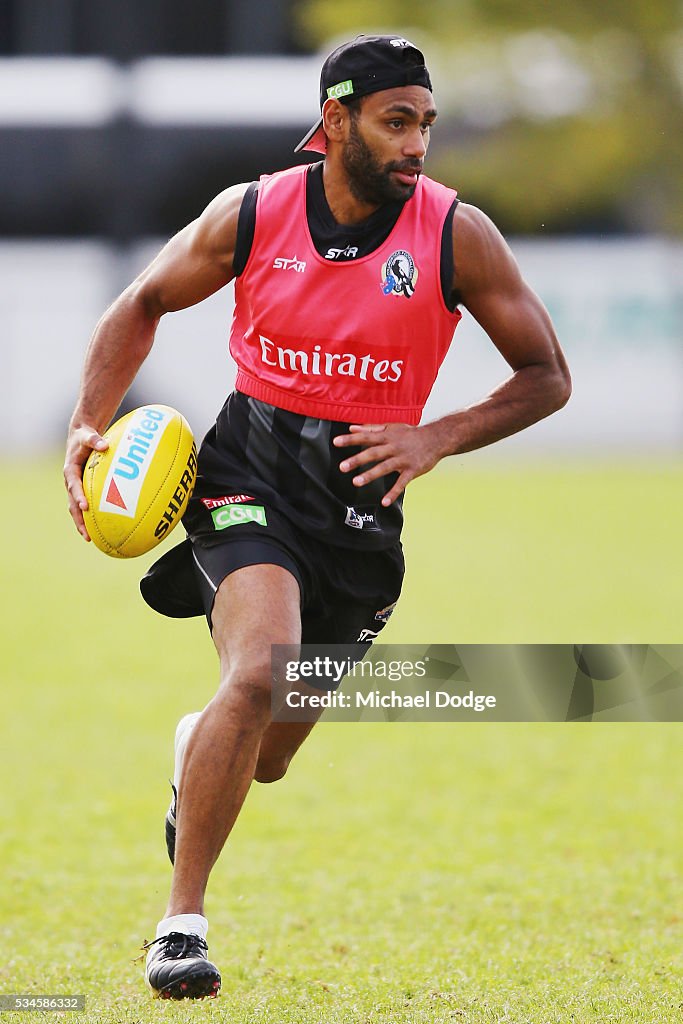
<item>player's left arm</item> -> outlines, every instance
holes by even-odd
[[[454,292],[486,332],[514,372],[482,401],[433,422],[418,427],[401,424],[351,425],[349,434],[335,438],[337,446],[361,445],[362,451],[345,460],[340,467],[344,473],[366,466],[352,481],[359,487],[389,473],[399,473],[396,481],[382,501],[387,506],[398,497],[412,479],[429,471],[445,456],[475,450],[514,434],[561,408],[568,400],[572,389],[569,371],[549,316],[541,300],[523,279],[513,256],[499,231],[486,215],[474,207],[460,203],[453,218]]]

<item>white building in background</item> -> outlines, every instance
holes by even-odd
[[[683,244],[657,238],[604,240],[519,240],[512,243],[525,274],[550,308],[573,375],[574,391],[570,404],[557,415],[494,447],[495,454],[562,452],[581,454],[679,452],[683,438]],[[124,114],[145,125],[240,125],[240,117],[264,130],[288,125],[295,140],[316,115],[320,58],[147,59],[123,67],[105,59],[19,58],[0,60],[0,127],[108,125]],[[5,395],[0,407],[0,447],[2,455],[40,453],[60,445],[75,398],[84,349],[96,321],[109,302],[163,244],[160,240],[137,244],[125,257],[105,242],[40,240],[0,243],[0,367]],[[231,286],[195,308],[163,318],[155,348],[135,383],[137,399],[163,402],[181,408],[199,436],[208,428],[233,384],[235,373],[226,349],[233,303]],[[507,366],[466,312],[427,407],[426,418],[433,418],[478,399],[509,373]],[[562,88],[555,82],[552,95],[584,102],[588,93],[567,60],[547,65],[565,70]],[[478,77],[468,81],[464,62],[458,89],[446,90],[485,120],[475,100],[487,93]],[[511,97],[501,78],[494,98]],[[237,94],[250,96],[248,107],[229,100]],[[503,120],[511,112],[498,105],[496,117]]]
[[[563,411],[495,447],[496,454],[561,453],[589,455],[679,452],[683,442],[683,314],[683,245],[659,239],[594,241],[564,240],[512,240],[522,270],[550,308],[572,371],[575,392]],[[39,453],[61,444],[66,422],[74,403],[84,350],[95,323],[116,292],[158,251],[162,241],[140,244],[122,267],[120,258],[104,243],[70,241],[0,243],[0,307],[2,311],[0,371],[4,385],[4,400],[0,406],[0,443],[3,455]],[[235,371],[227,350],[233,303],[233,286],[229,286],[200,305],[162,318],[155,346],[135,383],[139,400],[163,402],[183,410],[199,437],[210,425],[234,383]],[[477,400],[509,373],[507,366],[466,310],[425,412],[427,420]]]

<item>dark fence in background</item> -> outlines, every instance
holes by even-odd
[[[195,217],[218,192],[239,181],[251,181],[268,172],[303,161],[292,152],[308,125],[297,128],[260,127],[153,127],[122,119],[113,126],[85,127],[0,128],[0,190],[5,200],[0,205],[0,234],[10,237],[59,236],[104,236],[122,242],[149,235],[169,236]]]
[[[34,111],[24,124],[16,118],[0,119],[0,234],[12,237],[101,235],[124,242],[141,235],[169,235],[195,216],[217,192],[229,185],[293,163],[299,126],[257,125],[150,125],[124,111],[86,123],[41,117],[40,81],[35,81]],[[256,3],[233,0],[112,0],[1,0],[0,5],[0,56],[13,58],[104,57],[124,71],[138,59],[159,56],[291,55],[298,52],[293,35],[290,0],[260,0]],[[223,98],[226,110],[251,102],[247,87]],[[23,85],[14,86],[5,84],[21,105]],[[301,134],[308,126],[306,117],[300,118]],[[315,94],[311,95],[311,112],[315,111]]]
[[[259,0],[253,3],[240,0],[155,0],[4,0],[0,4],[0,55],[90,55],[105,56],[123,62],[144,56],[163,55],[283,54],[301,52],[295,41],[291,14],[292,0]]]

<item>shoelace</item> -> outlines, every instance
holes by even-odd
[[[169,779],[173,793],[173,801],[168,813],[173,819],[173,824],[175,825],[177,818],[177,790],[173,782]]]
[[[163,951],[164,956],[171,956],[175,959],[180,959],[195,955],[201,951],[208,952],[208,945],[200,935],[171,932],[148,942],[144,941],[141,947],[144,952],[132,962],[137,962],[145,958],[147,951],[156,944],[165,944]]]

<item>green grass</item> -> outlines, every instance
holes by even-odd
[[[147,1024],[152,1021],[316,1022],[515,1022],[680,1022],[683,922],[680,869],[683,748],[678,724],[378,724],[320,725],[298,755],[284,783],[255,788],[210,882],[210,952],[223,970],[223,993],[218,1001],[178,1006],[150,1001],[133,958],[163,910],[170,875],[161,832],[171,768],[171,738],[177,717],[209,699],[215,683],[215,658],[203,623],[166,620],[145,609],[136,583],[152,556],[127,564],[107,559],[70,532],[56,461],[5,467],[0,493],[3,543],[2,642],[2,864],[0,992],[84,992],[88,1011],[64,1017],[86,1024]],[[675,465],[504,469],[473,461],[415,483],[407,502],[408,584],[385,638],[397,642],[679,642],[682,556],[678,522],[683,475]]]

